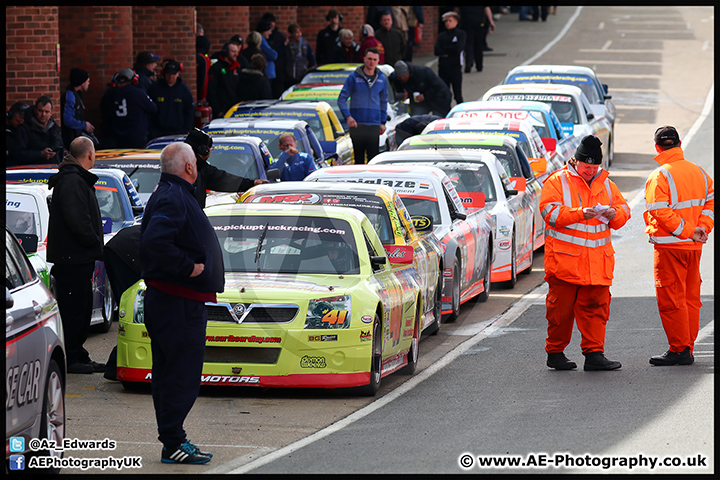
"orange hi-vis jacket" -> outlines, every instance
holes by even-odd
[[[616,230],[625,225],[631,215],[630,209],[616,185],[608,178],[609,173],[601,168],[590,184],[580,177],[572,166],[566,164],[563,168],[550,176],[544,184],[541,195],[540,206],[541,213],[546,222],[545,237],[545,278],[554,277],[578,285],[611,285],[615,266],[614,251],[611,242],[611,228]],[[599,204],[614,207],[616,211],[616,217],[607,224],[598,219],[584,219],[582,209],[586,207],[594,207]]]
[[[647,203],[644,219],[647,226],[645,231],[649,234],[649,242],[660,248],[678,248],[696,250],[701,250],[703,243],[692,240],[695,228],[701,225],[709,234],[714,226],[714,192],[712,179],[702,168],[684,159],[684,154],[679,146],[662,152],[654,158],[661,166],[650,175],[646,183],[645,194]]]

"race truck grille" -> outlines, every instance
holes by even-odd
[[[222,347],[206,346],[204,361],[206,363],[225,363],[234,364],[238,363],[257,364],[276,364],[282,348],[235,347]]]
[[[273,305],[253,304],[247,305],[240,303],[233,304],[229,303],[206,303],[207,313],[209,322],[221,322],[238,324],[243,323],[287,323],[292,321],[296,316],[299,310],[298,305]]]

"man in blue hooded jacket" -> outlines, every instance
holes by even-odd
[[[209,462],[213,455],[202,452],[187,439],[183,424],[199,393],[204,356],[207,316],[205,302],[216,302],[216,293],[224,291],[224,267],[221,248],[211,223],[193,195],[194,185],[198,173],[195,155],[190,145],[183,142],[175,142],[164,148],[160,157],[161,178],[147,205],[141,227],[139,250],[143,277],[147,286],[144,305],[145,324],[151,340],[152,362],[152,394],[160,440],[163,444],[161,463],[203,464]]]
[[[387,79],[377,67],[379,60],[379,51],[374,47],[367,50],[363,59],[364,65],[358,67],[346,80],[338,98],[338,105],[348,124],[351,138],[353,144],[355,163],[366,163],[379,153],[379,137],[386,129],[388,93]],[[351,97],[351,106],[348,110],[347,101]],[[367,160],[364,158],[367,152]]]

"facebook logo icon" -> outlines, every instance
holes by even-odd
[[[25,470],[25,455],[11,455],[9,459],[9,466],[10,470]]]

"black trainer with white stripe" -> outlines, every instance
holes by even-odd
[[[209,462],[213,456],[207,453],[201,452],[200,449],[186,440],[183,444],[173,451],[163,447],[161,458],[162,463],[195,464],[203,464]]]

